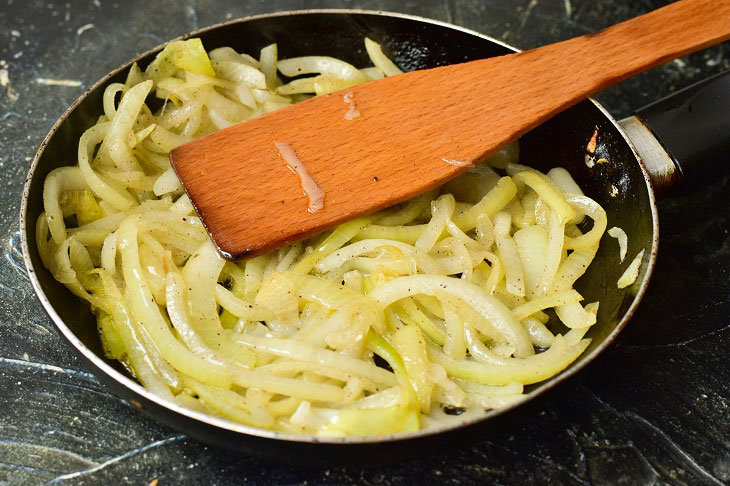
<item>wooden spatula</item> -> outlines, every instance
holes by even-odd
[[[468,170],[464,163],[475,163],[564,109],[605,88],[659,64],[730,38],[730,0],[683,0],[597,33],[524,52],[390,77],[316,98],[235,126],[178,147],[171,154],[172,164],[217,247],[226,258],[236,258],[270,249],[322,231],[351,218],[379,210],[429,190]],[[315,211],[304,191],[301,178],[286,164],[281,149],[289,145],[305,170],[324,193],[323,207]],[[359,117],[345,117],[353,102]]]

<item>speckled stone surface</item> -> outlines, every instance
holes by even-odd
[[[372,1],[234,0],[60,1],[0,0],[0,239],[3,255],[0,277],[0,484],[146,484],[157,478],[160,484],[537,484],[721,484],[730,482],[730,363],[730,180],[709,173],[706,190],[660,201],[661,247],[652,285],[636,315],[615,345],[569,386],[566,392],[544,403],[533,418],[514,430],[432,456],[389,465],[361,468],[305,469],[275,464],[208,447],[150,421],[106,391],[70,352],[37,302],[27,278],[19,245],[18,216],[23,180],[33,154],[54,121],[81,92],[108,71],[138,53],[185,32],[231,18],[279,10],[322,7],[382,9],[422,15],[459,24],[527,48],[594,31],[665,4],[655,0],[386,0]],[[725,44],[668,64],[603,93],[599,98],[617,118],[652,100],[730,66],[730,46]]]

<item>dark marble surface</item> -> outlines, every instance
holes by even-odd
[[[730,180],[710,173],[706,190],[661,201],[661,249],[652,285],[637,314],[614,347],[607,352],[562,395],[544,403],[533,418],[514,430],[432,456],[384,466],[353,468],[305,469],[269,463],[203,445],[152,422],[113,396],[86,372],[58,335],[37,302],[23,268],[18,229],[21,186],[32,156],[53,122],[82,91],[109,70],[139,52],[185,32],[226,19],[271,11],[320,7],[339,7],[393,10],[445,20],[484,32],[524,49],[590,32],[665,4],[656,0],[432,0],[326,1],[281,0],[47,1],[0,0],[0,239],[3,255],[0,277],[0,484],[146,484],[157,478],[160,484],[541,484],[722,484],[730,481],[730,291]],[[730,46],[725,44],[671,63],[607,91],[598,97],[616,117],[626,116],[634,108],[708,75],[730,67]],[[62,85],[49,84],[49,80],[68,80]]]

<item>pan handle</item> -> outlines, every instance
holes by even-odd
[[[690,187],[700,183],[707,184],[708,176],[715,180],[730,171],[730,71],[725,71],[652,103],[636,111],[635,115],[621,121],[621,125],[635,146],[650,173],[655,190],[660,194],[679,184]]]

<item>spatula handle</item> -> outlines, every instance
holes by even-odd
[[[558,66],[565,66],[565,72],[573,78],[566,89],[573,90],[582,90],[581,95],[587,97],[634,75],[671,60],[730,38],[730,0],[682,0],[665,7],[598,32],[525,52],[520,55],[542,57],[541,63],[550,58]]]

